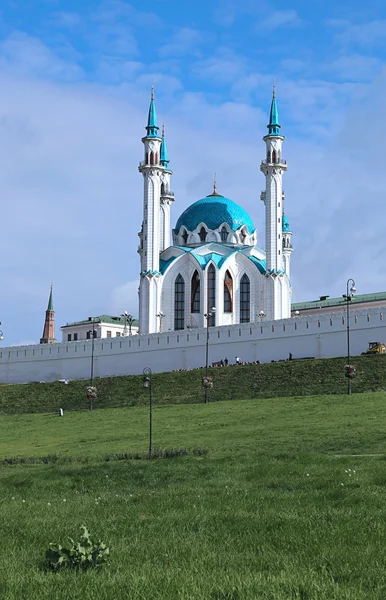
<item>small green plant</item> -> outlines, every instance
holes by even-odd
[[[82,534],[78,542],[76,542],[70,537],[71,546],[68,548],[64,547],[59,544],[50,543],[49,548],[46,553],[46,557],[49,567],[54,570],[58,570],[62,568],[69,568],[81,570],[86,570],[90,568],[97,568],[106,562],[109,552],[109,548],[101,541],[96,541],[91,538],[86,526],[81,526]]]

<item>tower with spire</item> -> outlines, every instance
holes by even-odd
[[[40,340],[40,344],[47,344],[56,342],[54,331],[54,316],[55,314],[53,306],[53,299],[52,286],[51,284],[49,299],[47,308],[46,313],[44,326],[42,338]]]
[[[290,267],[290,256],[292,252],[291,235],[288,220],[284,215],[284,196],[282,184],[282,177],[287,169],[287,165],[282,153],[282,144],[285,138],[281,135],[276,97],[276,87],[274,83],[268,128],[268,133],[263,139],[266,145],[266,158],[262,161],[260,169],[265,176],[266,182],[265,191],[260,195],[265,205],[265,243],[267,278],[267,312],[273,320],[283,318],[290,310],[290,286],[282,284],[285,276],[289,281]]]
[[[167,152],[164,127],[160,137],[157,122],[153,86],[152,90],[145,136],[142,140],[144,147],[144,158],[139,165],[139,172],[143,174],[144,185],[143,208],[143,220],[141,230],[139,234],[140,241],[138,251],[140,258],[139,316],[139,330],[141,334],[157,332],[157,315],[160,311],[160,296],[161,292],[160,275],[160,253],[170,246],[170,206],[175,197],[170,190],[170,179],[172,172],[169,168],[169,160]]]

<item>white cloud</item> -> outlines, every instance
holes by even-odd
[[[202,33],[194,28],[184,27],[175,32],[168,43],[159,47],[159,54],[162,56],[178,55],[179,57],[186,54],[196,56],[200,54],[200,47],[204,41],[204,37]]]
[[[274,11],[268,15],[268,16],[258,23],[259,28],[271,31],[280,27],[287,26],[299,26],[301,22],[296,10],[290,9],[286,10]]]
[[[351,45],[355,44],[363,46],[373,47],[379,44],[385,45],[386,19],[380,19],[357,24],[353,24],[347,21],[334,21],[329,23],[337,28],[341,27],[342,31],[336,35],[335,39],[339,42],[346,45]]]

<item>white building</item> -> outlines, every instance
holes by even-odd
[[[252,219],[242,207],[218,193],[215,185],[212,193],[189,206],[180,216],[172,232],[173,243],[170,247],[170,209],[175,197],[170,188],[171,171],[169,165],[164,132],[160,137],[157,123],[153,91],[149,110],[146,136],[142,140],[144,147],[144,160],[138,165],[144,181],[143,218],[138,251],[140,256],[139,330],[142,335],[161,331],[258,322],[260,312],[269,320],[288,318],[291,313],[290,259],[292,251],[291,232],[287,218],[284,214],[284,197],[282,189],[282,177],[287,168],[282,152],[283,137],[280,133],[278,113],[274,89],[271,106],[268,133],[263,139],[265,143],[265,158],[259,167],[265,177],[265,189],[260,196],[265,205],[265,251],[259,246],[257,232]]]
[[[97,317],[89,317],[85,320],[66,324],[61,327],[62,335],[62,342],[66,342],[86,340],[94,338],[108,338],[126,336],[138,333],[138,321],[120,316],[101,315]]]

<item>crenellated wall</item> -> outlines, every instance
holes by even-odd
[[[232,363],[237,355],[245,362],[287,359],[291,351],[293,358],[311,357],[322,358],[347,355],[347,328],[346,313],[339,312],[297,317],[276,321],[209,328],[209,363],[226,358]],[[141,373],[146,365],[156,372],[195,368],[205,365],[206,328],[178,331],[105,339],[94,340],[94,377],[114,376]],[[0,383],[23,383],[35,381],[54,381],[60,379],[87,379],[90,375],[92,340],[44,345],[17,346],[0,348]],[[350,311],[350,337],[351,355],[355,356],[366,350],[369,341],[386,341],[386,305],[375,308]]]

